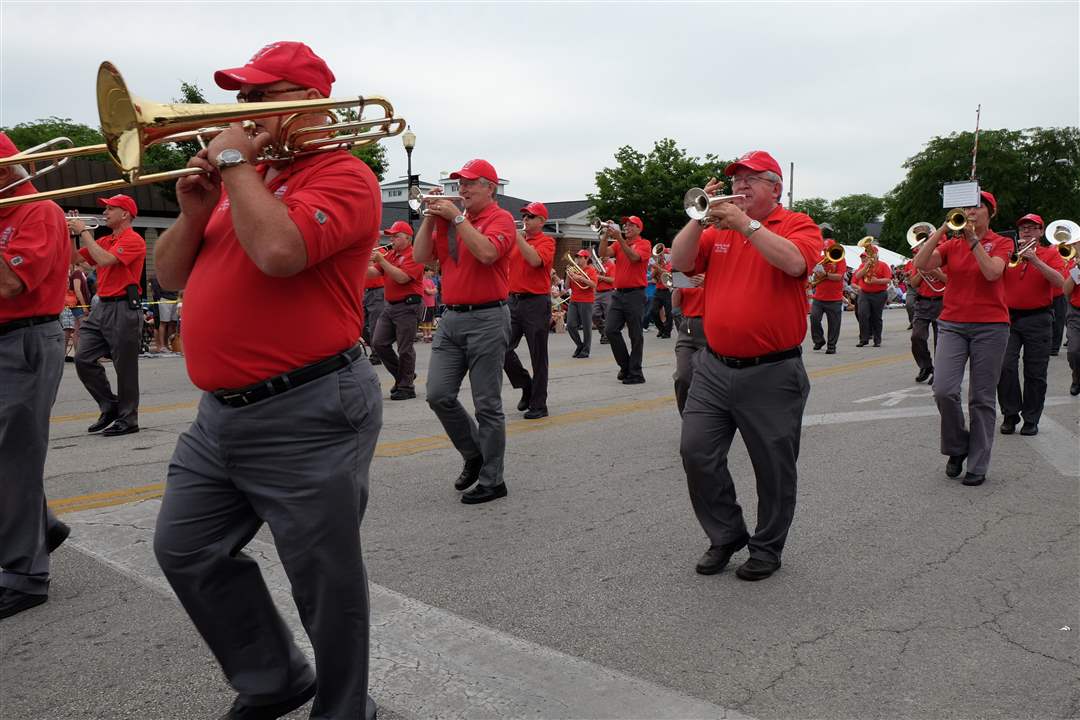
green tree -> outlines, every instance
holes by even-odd
[[[866,235],[865,225],[878,220],[885,210],[885,199],[867,194],[854,194],[841,197],[834,201],[831,205],[832,218],[830,222],[833,228],[834,236],[841,244],[852,245]]]
[[[796,212],[804,213],[808,215],[816,222],[820,225],[824,223],[833,224],[833,210],[828,200],[818,197],[812,197],[796,200],[793,204],[791,209]]]
[[[349,152],[369,166],[380,182],[384,179],[385,174],[389,167],[389,163],[386,157],[386,148],[379,142],[374,142],[354,147]],[[344,108],[336,111],[342,121],[356,121],[358,117],[355,108]]]
[[[69,119],[54,116],[30,122],[24,122],[8,127],[0,127],[18,148],[25,150],[59,137],[67,137],[77,146],[86,146],[104,143],[103,135],[96,129]],[[106,159],[107,155],[103,154],[94,158]]]
[[[1080,127],[1034,128],[1023,130],[993,130],[980,132],[977,160],[977,179],[982,189],[992,192],[998,202],[998,214],[991,224],[998,231],[1012,229],[1017,218],[1028,212],[1037,212],[1048,222],[1054,219],[1080,217]],[[922,150],[905,162],[906,176],[886,197],[886,216],[882,234],[882,244],[890,249],[907,251],[908,247],[904,239],[908,226],[919,221],[929,221],[938,226],[943,220],[946,209],[942,207],[941,191],[944,183],[967,180],[970,175],[974,133],[964,132],[931,139]]]
[[[645,223],[643,236],[670,245],[675,234],[684,226],[688,219],[682,208],[682,199],[686,191],[692,187],[702,187],[712,177],[722,177],[722,169],[727,165],[714,155],[706,155],[703,159],[689,155],[669,137],[656,141],[650,153],[645,154],[629,146],[620,147],[615,154],[616,166],[596,172],[597,193],[588,195],[588,199],[594,206],[597,219],[617,219],[622,216],[639,215]]]

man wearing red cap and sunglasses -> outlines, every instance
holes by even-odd
[[[781,207],[782,173],[778,162],[765,151],[752,151],[727,167],[724,174],[733,177],[733,193],[745,196],[737,201],[711,205],[707,230],[697,221],[690,221],[673,240],[672,267],[689,274],[707,273],[704,285],[704,329],[707,347],[695,355],[694,377],[683,410],[681,450],[692,506],[711,544],[695,568],[701,575],[721,572],[736,552],[749,545],[749,559],[736,570],[738,578],[751,581],[765,579],[778,569],[795,508],[802,417],[810,386],[800,353],[807,330],[806,278],[821,256],[824,244],[819,226],[808,216]],[[752,537],[747,529],[726,458],[736,429],[742,437],[755,470],[759,521]],[[704,188],[709,195],[720,194],[723,184],[713,179]]]
[[[516,242],[509,255],[509,301],[511,324],[511,335],[504,363],[504,369],[513,387],[522,390],[522,396],[517,407],[518,411],[525,411],[524,419],[539,419],[548,415],[547,404],[549,354],[548,349],[552,310],[550,294],[550,280],[555,251],[555,240],[542,232],[549,212],[542,203],[532,202],[521,208],[523,228],[515,234]],[[523,366],[515,351],[523,336],[526,341],[530,355],[532,377]]]
[[[138,432],[139,377],[138,364],[144,318],[140,297],[140,283],[146,252],[145,240],[131,228],[138,211],[134,199],[122,194],[98,201],[104,208],[104,221],[113,233],[97,241],[81,220],[72,220],[69,224],[79,241],[78,261],[88,262],[98,269],[98,294],[100,302],[81,325],[79,345],[75,358],[76,369],[80,379],[98,405],[101,413],[97,421],[87,428],[90,433],[102,431],[106,437]],[[117,392],[113,393],[100,358],[111,357],[117,377]]]
[[[49,554],[65,540],[70,530],[47,508],[43,480],[49,437],[49,416],[62,378],[64,362],[64,335],[57,318],[64,305],[71,248],[62,210],[52,201],[40,201],[0,208],[0,620],[46,602],[50,579]],[[0,198],[36,194],[23,165],[0,166]],[[0,157],[10,157],[20,152],[5,134],[0,132]]]
[[[935,348],[933,391],[941,419],[941,453],[948,456],[945,471],[949,478],[957,478],[968,461],[963,485],[974,486],[984,483],[993,445],[996,410],[995,393],[1009,336],[1009,312],[1002,277],[1013,246],[1012,241],[989,229],[990,220],[996,213],[996,198],[983,190],[980,206],[966,209],[967,224],[958,236],[947,239],[948,227],[945,222],[922,245],[915,258],[915,267],[925,272],[941,267],[947,272],[942,311],[938,320],[938,341]],[[966,424],[960,399],[961,383],[970,362],[968,400],[970,431]]]
[[[257,159],[265,144],[282,130],[282,115],[258,119],[254,138],[238,122],[217,136],[188,163],[206,172],[176,182],[181,215],[156,244],[156,271],[164,288],[187,289],[182,330],[188,374],[203,393],[193,426],[181,435],[170,464],[154,541],[155,556],[174,590],[238,694],[226,718],[277,718],[314,699],[312,718],[372,718],[376,709],[368,694],[369,605],[359,532],[368,497],[368,473],[381,423],[382,402],[378,379],[362,350],[363,282],[380,228],[381,205],[378,181],[365,164],[341,148],[304,156],[287,163],[260,164]],[[261,49],[246,66],[216,72],[215,81],[243,101],[316,99],[328,96],[334,77],[325,62],[300,42],[278,42]],[[241,551],[264,523],[268,524],[314,653],[318,679],[278,612],[254,560]],[[263,317],[273,317],[274,335],[265,334]],[[267,298],[256,307],[252,297]]]
[[[373,253],[376,266],[369,273],[369,278],[376,274],[384,277],[386,306],[379,318],[373,336],[372,347],[396,382],[390,392],[391,400],[415,399],[415,353],[414,344],[420,313],[423,307],[423,265],[414,261],[412,245],[413,229],[407,222],[397,221],[383,233],[390,236],[393,244],[388,251]],[[392,346],[397,342],[397,354]]]
[[[465,212],[448,199],[435,199],[427,204],[427,212],[414,242],[414,257],[423,264],[438,259],[442,273],[442,294],[445,309],[433,341],[427,384],[427,401],[464,460],[464,467],[453,486],[461,492],[477,484],[460,497],[464,504],[484,503],[507,496],[504,479],[505,425],[501,394],[503,365],[509,344],[510,320],[506,303],[509,285],[508,256],[515,242],[516,230],[512,215],[499,207],[495,199],[499,179],[493,166],[485,160],[475,158],[449,176],[458,181]],[[458,399],[461,383],[468,373],[476,416],[474,421]]]
[[[647,273],[652,243],[641,236],[643,222],[639,216],[628,216],[621,219],[621,229],[611,223],[602,237],[600,251],[600,258],[615,257],[614,280],[615,292],[610,306],[604,328],[613,355],[620,368],[618,379],[625,384],[639,384],[645,382],[642,367],[644,337],[642,320],[645,312],[645,288],[647,284]],[[621,333],[625,324],[631,345],[629,354]]]
[[[1026,214],[1016,223],[1019,233],[1018,250],[1031,245],[1019,255],[1016,267],[1006,266],[1003,277],[1010,320],[1009,335],[997,388],[998,400],[1003,417],[1000,433],[1012,434],[1022,417],[1021,435],[1032,436],[1038,434],[1038,424],[1044,407],[1047,384],[1047,374],[1053,335],[1053,292],[1064,287],[1064,261],[1056,248],[1039,244],[1044,226],[1042,218],[1035,214]],[[1021,350],[1023,350],[1023,385],[1021,389],[1019,367]]]

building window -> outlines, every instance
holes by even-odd
[[[390,197],[398,197],[402,196],[402,190],[390,190],[389,193],[388,193]]]

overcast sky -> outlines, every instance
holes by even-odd
[[[213,86],[213,70],[241,65],[260,47],[274,40],[303,40],[324,57],[337,76],[333,95],[378,94],[389,98],[418,136],[413,169],[429,181],[475,157],[486,157],[509,182],[508,194],[546,201],[579,199],[594,189],[594,172],[613,163],[613,152],[626,143],[646,153],[658,138],[671,137],[692,154],[732,157],[754,148],[770,150],[786,171],[795,162],[794,196],[834,198],[859,191],[883,195],[904,177],[901,164],[933,136],[974,128],[976,106],[981,102],[983,129],[1080,125],[1080,2],[964,3],[498,3],[494,4],[230,3],[25,3],[0,0],[0,126],[56,115],[98,126],[94,85],[99,62],[112,60],[136,95],[159,102],[178,97],[180,81],[196,81],[211,102],[232,102],[232,95]],[[391,165],[387,178],[405,175],[405,154],[398,137],[385,141]]]

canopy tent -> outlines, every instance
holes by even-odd
[[[878,258],[893,268],[904,265],[910,258],[904,256],[893,251],[878,246]],[[857,269],[861,263],[860,256],[864,253],[863,248],[856,246],[842,245],[845,251],[845,259],[849,269]]]

